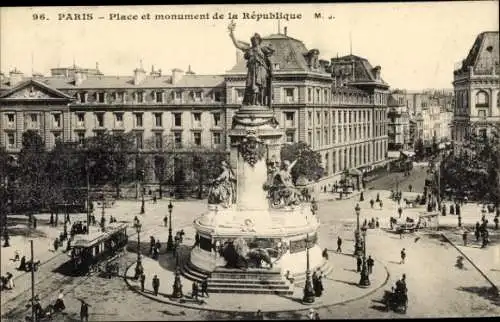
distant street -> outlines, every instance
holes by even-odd
[[[409,176],[404,176],[402,172],[393,172],[385,176],[378,178],[375,180],[368,183],[366,189],[387,190],[396,190],[399,181],[399,190],[405,191],[409,191],[409,185],[412,184],[412,191],[422,193],[424,188],[425,180],[427,176],[427,166],[415,166],[411,172]]]

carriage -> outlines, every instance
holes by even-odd
[[[114,223],[108,225],[105,232],[90,231],[89,234],[75,236],[75,240],[71,248],[71,267],[74,272],[81,275],[92,273],[101,270],[99,264],[104,261],[106,264],[103,269],[104,273],[107,277],[118,274],[118,266],[107,261],[112,258],[125,247],[128,241],[127,230],[127,224],[122,224]]]
[[[386,290],[384,295],[383,302],[385,303],[386,307],[386,311],[393,310],[393,311],[402,313],[406,314],[408,303],[408,299],[407,294],[406,292],[396,291],[392,291],[394,290],[388,291]]]

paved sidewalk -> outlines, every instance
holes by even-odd
[[[331,253],[329,262],[334,267],[328,277],[323,279],[324,291],[322,297],[316,299],[315,303],[311,305],[302,305],[303,288],[295,287],[293,296],[289,296],[219,293],[213,293],[207,298],[203,298],[203,304],[196,303],[190,298],[192,282],[181,276],[185,302],[181,304],[177,301],[173,301],[169,297],[173,290],[174,268],[172,264],[166,268],[164,263],[160,265],[164,261],[173,262],[172,255],[166,255],[160,256],[160,262],[147,257],[143,257],[143,264],[146,277],[145,292],[140,292],[140,283],[132,279],[135,268],[135,264],[128,268],[126,283],[137,292],[143,295],[168,304],[180,305],[201,310],[255,312],[259,309],[264,312],[272,312],[302,310],[314,307],[339,304],[367,296],[384,285],[388,278],[388,271],[382,263],[377,262],[372,275],[370,275],[371,284],[370,288],[360,288],[357,284],[361,275],[356,272],[355,258],[344,254]],[[152,293],[152,278],[156,273],[160,281],[159,295],[155,297]]]

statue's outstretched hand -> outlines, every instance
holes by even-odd
[[[231,34],[235,29],[236,25],[236,24],[232,19],[229,25],[228,24],[228,29]]]

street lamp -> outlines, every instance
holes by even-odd
[[[143,266],[142,268],[140,249],[140,234],[142,226],[141,223],[137,222],[135,225],[136,233],[137,231],[137,261],[135,270],[136,272],[136,276],[138,276],[142,272]]]
[[[90,228],[90,178],[89,173],[90,165],[88,160],[88,158],[86,163],[85,164],[86,171],[86,175],[87,195],[87,234],[89,234]]]
[[[145,198],[144,200],[145,196],[144,197],[145,193],[145,188],[143,185],[142,190],[142,196],[141,205],[140,214],[144,214],[145,212]]]
[[[363,258],[361,274],[361,278],[359,284],[360,287],[364,287],[365,288],[369,286],[370,286],[369,274],[368,273],[366,258],[366,228],[365,226],[362,230],[363,240]]]
[[[303,298],[303,303],[309,304],[314,303],[315,299],[315,295],[314,290],[312,284],[310,268],[309,253],[309,234],[307,234],[306,239],[306,279],[304,288],[303,293],[304,293]]]
[[[173,206],[170,199],[168,207],[169,215],[169,231],[167,243],[167,251],[172,251],[174,248],[172,234],[172,212]]]
[[[362,247],[360,239],[360,230],[359,219],[361,208],[360,210],[359,204],[356,204],[355,210],[357,222],[355,234],[355,249],[354,254],[355,256],[359,256],[362,250]]]

